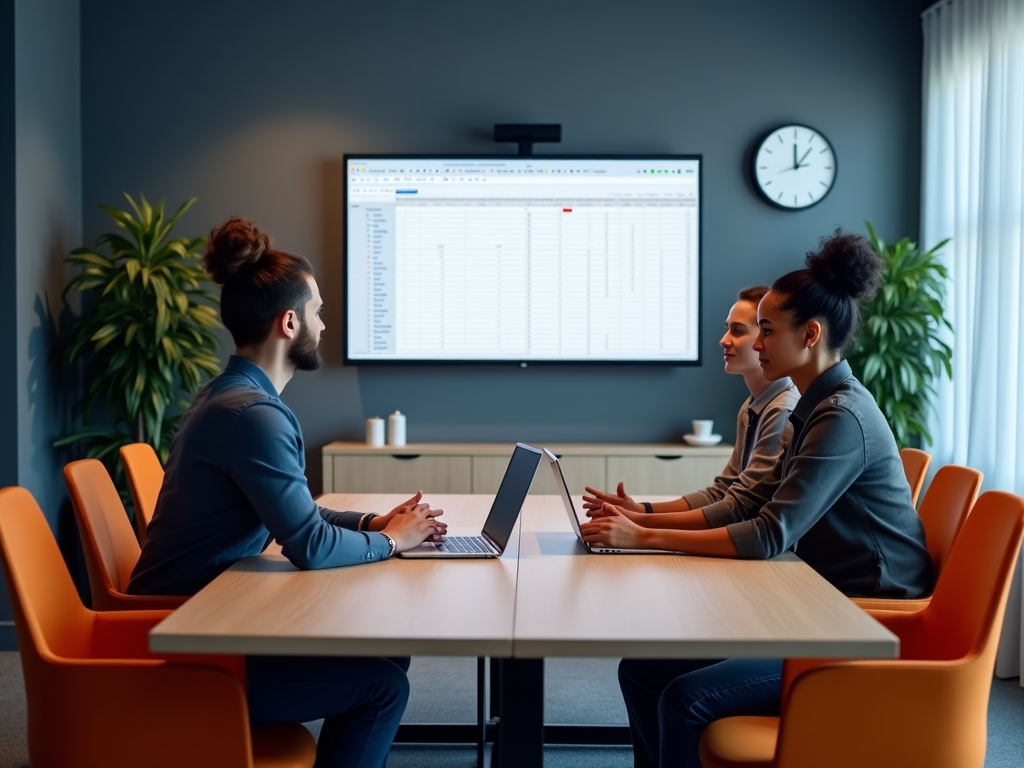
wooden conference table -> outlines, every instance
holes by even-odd
[[[898,639],[848,600],[798,558],[788,554],[769,561],[744,561],[670,555],[592,555],[576,542],[559,496],[529,496],[503,557],[490,560],[392,560],[355,568],[299,572],[281,554],[267,554],[239,561],[150,632],[150,647],[154,652],[295,655],[402,656],[418,655],[492,657],[492,708],[498,715],[495,763],[505,768],[543,765],[543,658],[550,657],[709,658],[852,657],[897,658]],[[426,500],[444,509],[450,535],[479,534],[493,497],[485,495],[437,495]],[[318,501],[327,508],[385,512],[406,499],[394,494],[328,494]]]

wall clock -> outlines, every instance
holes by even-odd
[[[773,130],[759,142],[754,152],[752,170],[755,186],[768,203],[779,208],[790,210],[799,210],[815,205],[825,197],[834,185],[837,167],[834,151],[827,139],[819,132],[805,125],[791,124]]]

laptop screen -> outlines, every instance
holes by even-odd
[[[542,454],[539,449],[519,443],[516,447],[493,503],[490,512],[483,528],[483,533],[489,537],[503,552],[535,475]]]
[[[578,519],[576,515],[575,508],[559,463],[557,457],[546,448],[543,450],[547,457],[553,472],[556,485],[558,488],[564,505],[570,520],[571,525],[576,536],[582,540],[582,536]]]

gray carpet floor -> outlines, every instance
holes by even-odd
[[[614,660],[558,659],[546,663],[545,698],[546,723],[626,724],[626,717],[617,686]],[[414,658],[410,673],[413,693],[403,722],[414,723],[475,722],[475,659],[434,658]],[[989,711],[989,744],[985,768],[1020,768],[1024,763],[1024,693],[1019,680],[994,680]],[[29,768],[26,739],[25,692],[18,653],[0,651],[0,768]],[[475,751],[472,747],[454,746],[397,745],[393,749],[388,768],[472,768],[475,764]],[[545,768],[630,768],[633,759],[630,748],[606,747],[548,747],[545,751]],[[309,723],[310,730],[317,734],[320,723]]]

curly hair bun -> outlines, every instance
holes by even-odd
[[[883,263],[867,238],[861,235],[846,233],[837,228],[833,236],[821,238],[818,252],[809,252],[806,257],[806,264],[813,277],[831,294],[856,300],[872,297],[879,288]]]
[[[243,217],[232,217],[219,226],[215,227],[211,230],[203,263],[205,269],[215,283],[221,285],[242,270],[256,264],[270,247],[272,242],[271,237],[260,230],[255,223]]]

